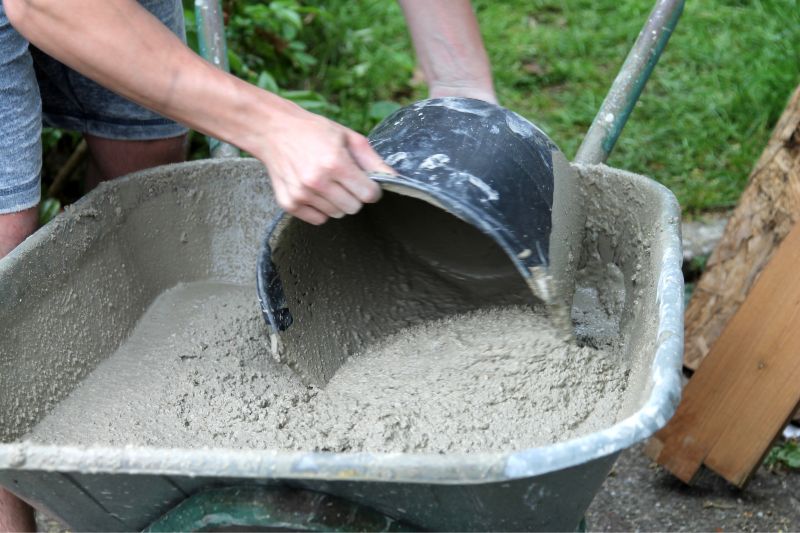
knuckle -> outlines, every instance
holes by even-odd
[[[305,188],[300,189],[293,194],[294,201],[299,205],[307,205],[313,200],[315,195],[312,189],[303,187]]]
[[[341,153],[336,152],[334,153],[330,153],[320,159],[320,164],[321,174],[327,176],[341,171],[343,167],[342,160],[343,162],[343,157]]]
[[[291,213],[297,211],[300,206],[298,202],[292,197],[288,195],[288,197],[279,198],[278,203],[283,209]]]
[[[304,189],[309,189],[315,191],[320,191],[324,189],[326,180],[322,177],[318,175],[316,175],[305,178],[302,182]]]
[[[330,179],[329,177],[331,170],[325,167],[322,171],[307,175],[301,180],[304,187],[315,191],[323,191],[327,189],[330,183]]]
[[[380,187],[376,185],[376,186],[369,188],[366,195],[365,202],[370,203],[376,202],[381,199],[382,195],[382,191]]]
[[[358,134],[351,136],[351,143],[356,146],[360,148],[369,147],[370,145],[368,140],[365,136]]]

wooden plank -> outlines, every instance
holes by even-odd
[[[685,482],[690,483],[702,463],[718,472],[730,482],[739,486],[744,485],[800,402],[800,338],[797,327],[800,322],[800,223],[787,236],[753,287],[748,297],[731,320],[685,389],[683,398],[672,420],[653,437],[646,450],[649,455]]]
[[[738,308],[746,298],[759,274],[768,263],[776,249],[800,217],[800,86],[789,101],[766,147],[751,174],[749,182],[726,228],[723,236],[707,263],[706,268],[694,291],[686,311],[685,330],[684,365],[695,371]]]

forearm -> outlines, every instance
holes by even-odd
[[[280,97],[251,85],[217,69],[197,56],[153,16],[133,0],[2,0],[11,24],[31,42],[47,53],[104,86],[163,115],[246,150],[263,162],[267,168],[276,200],[284,209],[310,223],[319,224],[327,219],[357,212],[363,203],[376,201],[380,196],[380,187],[367,176],[366,171],[392,172],[364,137],[322,117],[315,115]]]
[[[133,0],[69,0],[4,0],[6,11],[14,27],[40,49],[108,88],[144,106],[197,130],[235,144],[245,150],[252,151],[257,131],[263,131],[263,123],[258,130],[253,129],[253,121],[268,121],[283,109],[291,108],[292,104],[272,94],[262,91],[220,71],[195,54],[153,16]]]
[[[431,96],[452,95],[473,97],[495,102],[496,100],[488,57],[480,33],[478,23],[469,0],[398,0],[404,12],[419,62],[430,88]]]

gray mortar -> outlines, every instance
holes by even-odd
[[[0,321],[3,337],[0,379],[3,385],[2,438],[7,441],[24,434],[121,344],[120,353],[131,343],[122,343],[154,298],[179,282],[210,279],[239,284],[251,284],[255,254],[265,222],[275,213],[267,181],[256,163],[243,163],[231,168],[220,164],[179,169],[174,176],[165,168],[119,187],[103,187],[75,208],[75,215],[58,218],[45,234],[37,235],[6,260],[5,273],[18,281],[0,295],[5,320]],[[318,385],[323,385],[350,355],[402,330],[450,315],[492,307],[526,304],[529,293],[521,278],[502,270],[488,275],[445,275],[405,240],[385,238],[391,228],[381,227],[380,207],[318,228],[292,221],[279,233],[275,256],[296,322],[283,339],[287,350],[308,358]],[[642,234],[639,214],[648,196],[631,181],[608,197],[602,173],[587,167],[583,172],[583,202],[589,215],[578,277],[606,271],[611,273],[577,292],[584,308],[604,308],[608,312],[574,316],[590,326],[579,326],[578,332],[590,345],[606,348],[613,340],[615,365],[632,376],[618,416],[610,416],[605,425],[636,410],[647,387],[648,361],[635,355],[652,352],[654,323],[648,321],[656,306],[652,283],[637,283],[642,269],[648,268],[650,235]],[[259,321],[254,297],[243,288],[242,298],[252,303],[248,320],[251,328],[265,328]],[[142,383],[130,383],[127,394],[145,407],[152,396],[141,393]],[[135,365],[136,372],[170,375],[157,361]],[[236,168],[237,177],[212,176],[215,169]],[[164,323],[175,328],[184,320],[176,314]],[[187,336],[185,344],[170,345],[176,353],[191,345]],[[492,246],[481,242],[475,246],[492,255]],[[85,412],[102,412],[103,405],[86,406]],[[625,289],[607,291],[601,290],[610,283]],[[488,323],[484,331],[499,331],[498,325]],[[202,305],[194,317],[203,317]]]
[[[403,329],[442,317],[496,305],[521,305],[532,300],[525,283],[498,245],[479,231],[421,200],[388,193],[381,203],[364,209],[361,214],[314,227],[291,218],[273,240],[273,258],[282,279],[288,305],[294,317],[294,324],[281,335],[281,356],[309,382],[319,386],[327,382],[349,355],[362,351],[364,347]]]
[[[524,305],[534,303],[522,278],[496,243],[481,232],[421,200],[387,193],[385,200],[358,215],[315,228],[292,218],[275,234],[274,255],[296,323],[281,336],[282,356],[298,374],[270,359],[267,330],[253,301],[253,287],[214,283],[181,284],[163,293],[145,314],[129,338],[27,436],[35,442],[87,445],[139,445],[335,451],[484,452],[531,447],[574,437],[615,423],[629,375],[627,366],[619,364],[619,318],[625,295],[624,282],[613,264],[582,271],[575,316],[581,340],[594,348],[580,348],[556,334],[543,312]]]
[[[252,303],[252,287],[203,282],[180,285],[160,295],[119,350],[105,361],[26,437],[36,442],[84,445],[140,445],[336,451],[481,452],[537,446],[597,430],[614,423],[627,382],[627,369],[616,364],[612,341],[602,351],[563,343],[544,316],[526,307],[493,308],[454,316],[405,329],[383,339],[348,360],[322,389],[305,386],[294,372],[270,359],[264,323]],[[580,316],[606,315],[597,305]]]
[[[532,303],[526,284],[494,241],[471,226],[418,199],[387,193],[387,198],[358,215],[315,227],[290,218],[275,235],[274,258],[296,323],[281,336],[281,355],[312,387],[305,387],[295,374],[268,360],[266,328],[257,313],[251,288],[215,284],[183,285],[161,294],[128,339],[35,428],[30,437],[39,442],[99,445],[215,446],[231,448],[350,451],[489,452],[538,446],[603,428],[617,420],[629,369],[619,361],[619,319],[625,296],[625,283],[612,263],[583,276],[576,313],[580,338],[594,348],[580,348],[555,337],[544,315],[519,306]],[[567,245],[551,247],[560,269],[570,271],[558,297],[572,290],[576,249],[582,218],[568,213],[561,218],[573,220],[552,238]],[[557,191],[561,208],[576,191],[569,187]],[[180,232],[179,241],[186,245],[189,234]],[[138,215],[156,217],[152,209]],[[570,170],[564,159],[561,174]]]
[[[263,223],[277,212],[262,166],[254,162],[242,162],[231,176],[231,167],[215,163],[165,166],[134,181],[127,180],[103,184],[0,261],[0,431],[0,441],[7,441],[26,431],[72,391],[95,366],[110,355],[131,332],[137,320],[159,294],[182,281],[212,278],[237,283],[252,283],[256,250],[263,231]]]

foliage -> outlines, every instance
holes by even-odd
[[[774,446],[770,451],[765,460],[765,464],[772,469],[781,465],[785,467],[796,469],[800,469],[800,444],[795,440],[788,440]]]
[[[687,3],[682,19],[626,127],[608,164],[654,177],[674,190],[685,210],[692,212],[735,205],[749,172],[794,87],[800,82],[800,3],[796,0],[708,0]],[[508,0],[504,2],[478,1],[479,15],[492,62],[500,98],[504,104],[540,124],[570,157],[574,154],[619,67],[653,5],[653,0]]]
[[[46,198],[40,203],[38,211],[39,225],[44,225],[54,218],[61,210],[61,203],[58,199],[52,198]]]
[[[413,65],[404,29],[400,26],[400,40],[387,36],[380,19],[401,17],[396,4],[356,5],[315,0],[276,0],[269,2],[254,0],[224,0],[229,63],[232,73],[258,86],[291,100],[307,109],[324,115],[362,131],[368,130],[400,105],[391,99],[406,89]],[[197,50],[197,39],[192,1],[184,0],[189,44]]]
[[[684,15],[610,159],[610,165],[651,176],[674,190],[686,213],[733,206],[790,93],[800,80],[800,0],[708,0],[687,3]],[[232,73],[364,133],[399,105],[425,96],[425,88],[413,83],[414,57],[400,9],[395,1],[336,2],[329,0],[223,0]],[[654,0],[473,0],[491,60],[500,101],[540,125],[569,156],[573,155],[652,6]],[[185,0],[190,44],[196,47],[192,0]],[[202,139],[192,139],[193,157],[205,157]]]
[[[796,0],[710,0],[687,3],[682,19],[608,163],[655,178],[674,190],[686,213],[733,206],[792,89],[800,82],[800,2]],[[501,102],[539,124],[572,157],[653,4],[653,0],[474,0],[490,57]],[[259,62],[245,50],[254,47],[255,34],[244,31],[245,19],[229,26],[230,47],[255,71],[267,71],[281,88],[309,90],[334,106],[316,110],[364,133],[399,104],[425,96],[424,89],[411,84],[414,60],[401,14],[395,2],[332,2],[328,0],[296,0],[279,4],[299,14],[288,32],[274,25],[270,31],[293,45],[284,47],[286,55]],[[243,0],[226,0],[226,9],[237,12],[256,2]],[[316,63],[292,60],[294,49],[309,55]]]

